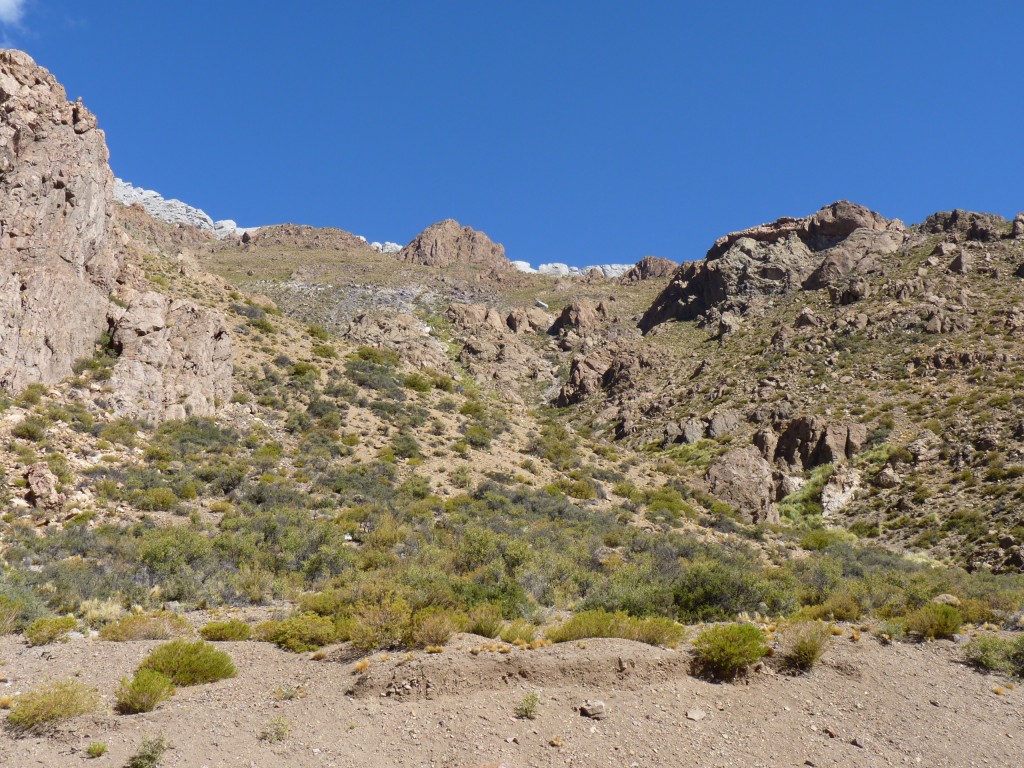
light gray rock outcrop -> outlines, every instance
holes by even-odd
[[[218,406],[230,398],[232,387],[231,343],[225,319],[218,313],[187,301],[175,300],[154,292],[148,292],[137,295],[114,324],[113,342],[119,353],[110,382],[113,390],[111,401],[113,409],[122,416],[153,422],[214,414]]]

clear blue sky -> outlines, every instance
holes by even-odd
[[[631,262],[648,253],[681,260],[699,258],[718,235],[783,215],[804,215],[836,199],[850,199],[912,222],[936,210],[960,207],[1012,215],[1024,208],[1024,106],[1020,78],[1024,70],[1024,2],[713,2],[363,0],[355,2],[0,0],[0,23],[6,43],[27,50],[98,114],[107,135],[115,174],[244,225],[291,222],[338,226],[375,239],[405,242],[430,223],[449,216],[486,231],[515,259],[577,263]]]

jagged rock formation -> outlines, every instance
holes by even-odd
[[[224,318],[218,313],[186,301],[175,300],[154,292],[146,292],[137,296],[114,323],[113,343],[120,353],[111,380],[113,391],[111,403],[115,411],[123,416],[154,422],[191,416],[210,416],[230,397],[232,386],[231,341]]]
[[[403,360],[420,369],[431,368],[443,371],[451,367],[443,344],[431,335],[430,328],[419,319],[407,313],[363,313],[353,318],[343,333],[344,338],[358,344],[390,349],[398,353]]]
[[[631,284],[647,280],[668,278],[678,269],[679,265],[668,259],[652,256],[645,256],[628,270],[620,276],[620,281],[624,284]]]
[[[715,243],[702,261],[680,267],[671,282],[641,319],[640,326],[645,332],[669,319],[692,320],[715,307],[723,311],[736,304],[738,308],[752,297],[785,294],[801,288],[812,289],[824,287],[849,275],[851,271],[873,265],[879,256],[894,252],[903,242],[903,222],[889,220],[861,206],[841,200],[822,209],[812,216],[798,219],[786,218],[726,235]]]
[[[503,246],[493,242],[482,232],[463,226],[453,219],[447,219],[432,225],[418,235],[397,254],[397,258],[404,262],[441,268],[465,264],[477,265],[497,270],[508,270],[514,268],[506,256]]]
[[[15,392],[32,382],[53,383],[70,374],[73,361],[88,354],[106,326],[107,296],[115,287],[123,269],[108,238],[108,219],[113,185],[104,135],[96,126],[96,118],[80,103],[68,103],[64,89],[53,76],[21,51],[1,51],[0,56],[0,300],[0,387]]]

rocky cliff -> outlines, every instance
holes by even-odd
[[[179,306],[159,294],[139,293],[145,282],[140,271],[129,262],[128,234],[115,232],[112,215],[114,185],[104,136],[94,116],[79,102],[69,103],[62,85],[27,55],[18,51],[0,51],[0,387],[16,393],[32,382],[52,384],[70,375],[75,361],[91,355],[97,338],[110,331],[122,353],[114,371],[112,399],[120,413],[153,421],[193,414],[210,414],[231,389],[230,340],[221,317],[209,309]],[[108,299],[113,292],[133,302],[126,313]]]
[[[70,374],[73,361],[89,353],[96,338],[106,329],[107,298],[123,269],[107,234],[113,182],[104,135],[96,126],[96,119],[80,102],[68,103],[63,87],[24,52],[4,50],[0,54],[0,387],[16,392],[32,381],[52,383]]]

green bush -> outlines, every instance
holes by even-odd
[[[8,723],[16,732],[41,733],[49,726],[93,711],[98,708],[100,700],[98,692],[78,681],[68,679],[43,684],[17,697],[8,716]]]
[[[115,693],[116,704],[115,709],[122,714],[135,714],[152,711],[161,703],[169,699],[175,692],[174,686],[168,676],[152,669],[139,668],[132,679],[123,677]]]
[[[810,670],[823,654],[832,636],[832,627],[825,622],[798,622],[787,627],[780,633],[782,648],[781,659],[783,668],[796,672],[804,672]]]
[[[105,626],[100,631],[100,638],[107,641],[167,640],[188,635],[192,632],[189,624],[182,616],[168,612],[158,612],[147,614],[131,614]]]
[[[261,640],[273,643],[284,649],[295,653],[313,651],[336,640],[336,625],[329,619],[312,612],[307,612],[296,615],[284,620],[266,622],[257,627],[257,633]]]
[[[752,665],[770,652],[764,634],[758,627],[748,624],[726,624],[707,628],[698,635],[694,644],[696,668],[703,674],[719,680],[730,680],[743,673]]]
[[[251,630],[248,624],[238,618],[225,621],[211,622],[201,628],[200,634],[203,639],[209,641],[248,641],[251,636]]]
[[[995,635],[982,635],[973,639],[963,647],[963,653],[966,661],[982,670],[1019,677],[1024,677],[1024,636],[1020,636],[1014,639],[1003,638]]]
[[[157,646],[143,661],[139,669],[150,669],[161,673],[170,679],[173,684],[182,687],[211,682],[233,677],[238,673],[227,653],[202,640],[190,641],[178,639]]]
[[[963,622],[961,613],[952,605],[930,603],[907,615],[905,619],[907,631],[920,637],[925,640],[944,639],[951,638],[960,628]]]
[[[40,442],[44,439],[46,432],[46,424],[43,420],[33,417],[27,417],[12,428],[11,433],[14,437],[20,438],[32,442]]]
[[[540,699],[537,693],[531,691],[525,695],[515,708],[514,712],[516,717],[522,719],[535,719],[538,713]]]
[[[411,610],[407,601],[400,597],[385,597],[378,602],[372,603],[362,603],[358,605],[354,616],[355,620],[350,633],[353,645],[360,649],[367,651],[378,649],[386,650],[400,647],[404,645],[409,634],[411,618]]]
[[[429,609],[418,613],[413,617],[412,642],[417,647],[436,647],[445,645],[459,628],[457,618],[447,611],[433,609]]]
[[[27,627],[24,634],[29,644],[33,646],[45,645],[58,641],[66,641],[67,634],[78,629],[78,621],[72,616],[41,618],[34,621]]]
[[[501,606],[494,604],[482,604],[474,607],[469,614],[469,619],[466,632],[489,638],[497,637],[503,626]]]
[[[500,636],[501,640],[507,643],[529,643],[533,642],[536,636],[537,628],[533,623],[520,619],[515,619],[502,629]]]

